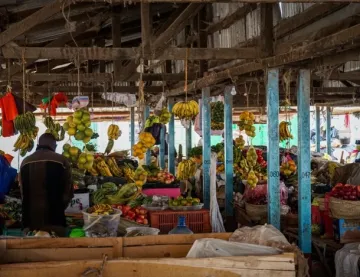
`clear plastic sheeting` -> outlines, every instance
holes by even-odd
[[[218,257],[241,256],[248,256],[271,255],[275,255],[283,253],[278,249],[270,247],[243,243],[231,242],[219,239],[214,239],[210,238],[208,239],[200,239],[195,241],[192,247],[189,251],[186,257],[189,258],[203,258]]]
[[[350,243],[345,245],[344,246],[344,247],[336,252],[335,257],[336,277],[356,277],[360,276],[359,267],[358,268],[358,263],[360,256],[360,243]]]

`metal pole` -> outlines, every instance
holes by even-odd
[[[225,158],[225,211],[226,217],[233,217],[233,139],[232,124],[233,126],[232,117],[233,100],[232,91],[236,89],[233,87],[227,87],[224,94],[224,119],[225,123],[224,146],[225,154],[224,152]]]
[[[161,129],[160,138],[160,142],[159,157],[159,161],[160,167],[161,169],[165,169],[165,128],[166,128],[164,124]]]
[[[210,206],[210,177],[211,155],[211,125],[210,102],[210,88],[203,88],[202,91],[202,127],[203,149],[203,158],[202,156],[203,162],[203,189],[204,207],[209,210]]]
[[[186,129],[186,156],[188,160],[189,158],[189,154],[192,147],[192,124],[190,121],[190,125],[188,129]]]
[[[330,107],[327,107],[326,110],[326,140],[327,150],[326,148],[327,154],[331,155],[332,154],[331,147],[331,112]]]
[[[168,139],[168,170],[171,174],[175,174],[175,125],[174,116],[172,113],[172,115],[169,122]],[[173,99],[169,99],[168,104],[168,110],[171,111],[172,111],[173,105]]]
[[[267,122],[268,132],[267,160],[268,180],[268,222],[280,230],[280,190],[279,183],[280,179],[279,164],[279,93],[279,69],[272,69],[268,71],[266,90],[267,88],[267,106],[268,118]]]
[[[131,154],[133,157],[133,148],[132,150],[134,143],[135,145],[135,109],[136,108],[132,107],[130,109],[130,136],[131,150]]]
[[[147,150],[145,157],[145,163],[146,165],[150,165],[151,163],[151,151],[149,150]],[[149,116],[150,114],[150,110],[149,106],[146,106],[144,110],[144,118],[145,122],[146,120]]]
[[[298,228],[299,246],[302,252],[306,254],[310,254],[312,249],[311,248],[311,184],[310,179],[311,175],[310,166],[311,162],[310,149],[310,135],[309,137],[310,129],[310,70],[300,70],[299,76],[297,96],[298,114],[298,210],[299,219],[298,223],[299,229]]]
[[[315,116],[316,124],[316,152],[320,152],[320,143],[321,139],[320,132],[320,107],[316,107],[316,112]]]

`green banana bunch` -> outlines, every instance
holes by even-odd
[[[14,151],[16,151],[20,150],[20,155],[25,157],[26,153],[31,152],[34,146],[34,140],[37,137],[39,129],[36,125],[36,120],[34,114],[30,112],[26,112],[28,113],[22,114],[17,116],[14,121],[14,125],[15,129],[19,131],[20,135],[19,136],[14,144]]]
[[[150,116],[146,119],[145,125],[145,128],[151,127],[154,123],[160,123],[159,117],[154,115]]]
[[[48,116],[46,117],[45,117],[43,122],[44,124],[47,128],[45,132],[45,133],[49,133],[53,135],[55,137],[56,141],[62,141],[65,137],[65,131],[63,127],[57,122],[55,123],[52,117]],[[59,133],[60,131],[60,135]]]

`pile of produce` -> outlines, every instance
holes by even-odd
[[[137,186],[141,187],[146,183],[147,179],[147,175],[148,175],[147,171],[143,169],[144,168],[140,166],[135,170],[134,174],[134,178],[133,176],[134,181]]]
[[[216,101],[218,102],[213,102],[210,104],[211,110],[211,129],[214,130],[223,130],[224,128],[224,103],[221,101]]]
[[[113,176],[120,177],[124,176],[123,175],[122,169],[118,166],[115,158],[113,157],[107,157],[106,160],[106,164],[107,164],[109,169]]]
[[[85,174],[84,170],[83,170],[76,168],[71,168],[71,172],[73,184],[74,189],[81,189],[86,187],[85,178]]]
[[[94,156],[92,154],[88,153],[81,153],[79,156],[77,163],[77,167],[80,169],[85,169],[89,171],[92,170],[94,161]]]
[[[244,149],[246,141],[245,143],[245,141],[242,135],[239,136],[239,137],[235,139],[235,145],[242,150],[243,149]]]
[[[294,161],[289,157],[285,159],[284,159],[280,167],[280,173],[286,176],[289,176],[295,173],[297,169],[297,167]]]
[[[102,176],[109,177],[113,176],[109,167],[104,158],[100,156],[97,156],[94,162],[94,170],[95,170]]]
[[[199,106],[197,102],[193,100],[189,100],[191,101],[187,101],[183,102],[183,101],[178,102],[173,106],[172,113],[181,120],[183,119],[188,120],[194,120],[195,118],[199,113]]]
[[[92,215],[111,215],[115,212],[112,206],[107,204],[98,204],[93,206],[89,208],[88,207],[87,213],[91,214]]]
[[[141,191],[136,184],[132,183],[126,184],[119,189],[115,184],[109,182],[102,185],[101,189],[99,189],[93,193],[93,204],[122,204],[127,203],[132,200],[137,198]]]
[[[121,217],[123,217],[128,220],[133,221],[134,221],[139,224],[149,225],[148,216],[148,211],[144,208],[140,206],[132,207],[129,205],[113,205],[113,207],[122,211],[122,213]]]
[[[191,159],[187,159],[189,160],[184,160],[178,164],[177,173],[176,177],[180,180],[186,180],[194,176],[196,172],[197,168],[197,166],[195,162]]]
[[[145,198],[144,199],[142,203],[144,204],[142,205],[145,209],[154,210],[162,210],[168,207],[169,201],[169,197],[167,196],[159,196],[153,195],[155,196],[149,196]]]
[[[279,125],[279,129],[280,141],[289,140],[289,139],[293,139],[293,136],[290,131],[289,128],[290,123],[285,121],[282,121]]]
[[[202,157],[202,146],[197,146],[199,147],[194,147],[190,149],[189,153],[189,157],[192,158],[198,158]]]
[[[194,206],[198,206],[200,203],[200,199],[198,198],[193,198],[189,196],[185,198],[181,196],[180,196],[175,199],[170,199],[169,202],[169,206],[172,207],[177,207]]]
[[[360,186],[353,185],[347,184],[343,184],[339,183],[332,189],[331,193],[330,193],[332,197],[345,200],[355,201],[360,200]]]
[[[69,160],[73,165],[77,164],[78,159],[81,153],[81,150],[78,148],[74,146],[71,146],[71,145],[67,143],[63,145],[63,150],[62,155],[69,159]]]
[[[135,170],[133,166],[131,164],[125,163],[123,167],[122,168],[124,177],[126,178],[128,183],[134,182]]]
[[[256,149],[257,157],[257,162],[262,168],[266,168],[267,166],[267,162],[264,160],[263,155],[263,151],[260,149]]]
[[[258,157],[257,153],[254,147],[251,146],[248,150],[246,154],[246,158],[247,162],[250,167],[254,167],[257,163]]]
[[[27,152],[31,152],[34,146],[34,140],[36,139],[38,132],[39,128],[36,125],[36,120],[34,114],[30,112],[27,112],[27,113],[20,115],[17,116],[14,121],[14,128],[21,133],[14,144],[14,152],[20,150],[20,154],[22,157],[26,155]]]
[[[121,135],[122,133],[118,125],[112,124],[108,127],[107,133],[108,135],[108,142],[107,146],[105,150],[105,154],[109,154],[111,151],[114,145],[114,141],[118,139]]]
[[[106,197],[109,195],[113,195],[118,191],[118,187],[114,183],[110,182],[108,182],[101,185],[101,188],[97,189],[93,194],[92,192],[92,202],[95,204],[102,204],[106,203]]]
[[[81,141],[86,144],[90,141],[93,134],[93,130],[89,127],[91,126],[90,114],[87,110],[83,109],[79,109],[74,112],[73,115],[67,117],[66,121],[63,125],[64,130],[67,131],[68,135],[70,136],[74,136],[74,137],[77,141]]]
[[[139,142],[134,145],[133,146],[133,150],[134,156],[139,158],[140,160],[144,158],[145,154],[149,148],[151,148],[155,143],[156,142],[154,138],[151,133],[147,132],[141,132],[139,135]]]
[[[171,116],[171,114],[165,106],[161,111],[159,117],[159,121],[161,124],[165,124],[169,123]]]
[[[64,139],[65,135],[65,129],[58,123],[59,122],[55,123],[51,116],[48,116],[44,118],[44,124],[47,128],[45,132],[45,133],[49,133],[53,135],[57,141],[61,141]],[[60,131],[60,135],[59,133]]]
[[[253,127],[254,123],[255,117],[253,113],[248,111],[245,111],[240,114],[240,120],[239,125],[240,131],[246,130],[245,131],[246,135],[247,135],[250,137],[255,137],[255,131],[256,129],[254,125]]]

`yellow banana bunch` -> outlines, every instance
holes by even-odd
[[[293,135],[291,133],[289,129],[289,122],[283,121],[279,124],[279,129],[280,141],[288,140],[289,139],[293,139]]]
[[[118,166],[114,157],[109,157],[111,158],[108,158],[106,162],[112,174],[117,177],[121,177],[122,176],[122,172],[120,168]]]
[[[123,169],[124,177],[126,178],[129,183],[133,183],[135,179],[135,172],[132,168],[131,169],[129,165],[125,164],[125,167],[121,168]]]
[[[103,158],[99,157],[97,157],[95,161],[97,171],[101,174],[101,176],[109,177],[113,176],[108,166]]]
[[[184,160],[178,164],[177,173],[176,177],[180,180],[186,180],[195,175],[197,167],[195,162],[191,159],[187,159],[189,160]]]
[[[95,165],[94,163],[91,169],[87,169],[88,172],[93,176],[98,176],[99,174],[96,168],[95,169]]]
[[[116,140],[120,137],[122,133],[118,125],[112,124],[108,127],[108,128],[107,132],[108,136],[109,139]]]
[[[193,100],[189,100],[191,101],[182,102],[178,102],[173,106],[172,113],[180,119],[183,119],[192,120],[198,115],[199,111],[199,106],[197,102]]]

